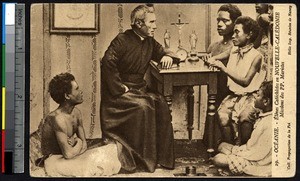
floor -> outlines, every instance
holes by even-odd
[[[161,168],[157,168],[154,173],[150,173],[142,172],[130,174],[119,174],[113,176],[115,177],[208,177],[221,176],[225,176],[229,174],[227,171],[216,167],[212,164],[209,161],[205,146],[203,145],[202,140],[191,140],[193,141],[185,140],[175,140],[174,148],[175,150],[175,158],[176,156],[175,165],[175,170],[169,170]],[[187,176],[185,173],[186,167],[192,167],[193,165],[196,169],[196,174]]]
[[[181,178],[186,177],[192,177],[196,178],[203,177],[201,178],[211,177],[230,176],[229,171],[220,168],[216,168],[213,164],[210,163],[206,150],[206,147],[203,145],[202,140],[191,140],[193,141],[185,140],[175,140],[174,146],[175,156],[175,170],[169,170],[162,168],[157,168],[154,173],[143,172],[139,172],[130,174],[117,174],[109,177],[117,177],[122,178],[127,177],[143,177],[149,178],[158,177],[162,178],[179,177]],[[38,167],[38,168],[31,171],[30,175],[33,177],[46,177],[44,169],[42,167]],[[186,172],[186,167],[192,167],[196,168],[196,174],[190,175],[185,174]],[[92,140],[88,140],[88,145],[97,145],[103,143],[98,139],[94,139]]]

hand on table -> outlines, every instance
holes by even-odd
[[[167,69],[171,68],[173,63],[173,59],[172,58],[168,56],[164,56],[164,58],[163,56],[160,62],[162,66],[163,69]]]
[[[221,61],[217,60],[213,61],[210,63],[210,67],[211,66],[215,67],[223,71],[225,71],[226,67],[225,66]]]

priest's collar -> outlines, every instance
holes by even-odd
[[[133,29],[133,31],[137,36],[138,34],[138,36],[141,40],[142,42],[145,38],[140,35],[135,31]]]

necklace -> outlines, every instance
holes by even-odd
[[[222,42],[223,45],[227,45],[231,40],[231,38],[225,37],[223,37]]]

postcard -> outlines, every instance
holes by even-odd
[[[39,3],[31,5],[30,20],[30,128],[30,176],[35,177],[81,177],[122,178],[146,177],[183,178],[212,178],[294,177],[296,170],[296,117],[297,7],[293,4],[279,4],[253,3],[249,4],[167,3],[142,4],[128,3],[102,3],[96,4],[86,3]]]

